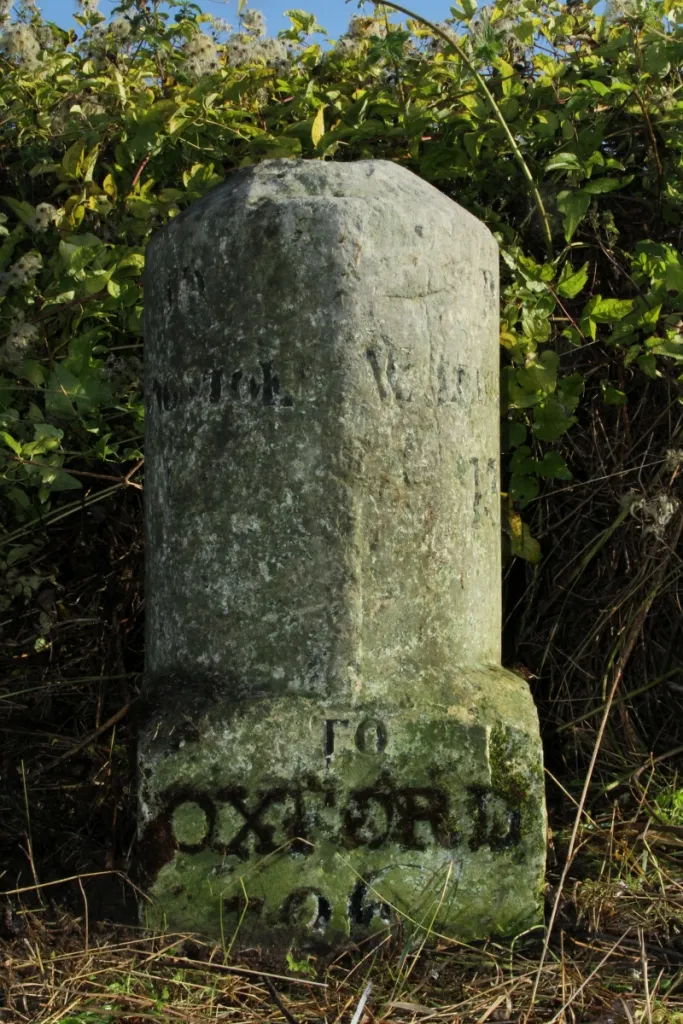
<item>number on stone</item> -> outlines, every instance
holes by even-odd
[[[289,894],[282,907],[281,914],[284,922],[293,927],[311,932],[323,932],[331,919],[332,909],[329,899],[319,890],[312,888],[300,888]]]

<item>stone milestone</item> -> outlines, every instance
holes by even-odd
[[[235,173],[155,235],[148,248],[145,274],[147,606],[146,720],[140,743],[140,847],[147,888],[146,920],[152,925],[281,947],[336,946],[394,926],[465,938],[515,934],[539,922],[544,869],[545,827],[541,749],[536,713],[525,681],[501,669],[498,359],[498,250],[492,235],[477,219],[402,167],[386,162],[269,161]]]

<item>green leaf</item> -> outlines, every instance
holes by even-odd
[[[542,460],[538,462],[536,471],[540,477],[549,479],[572,480],[572,474],[568,467],[564,458],[559,452],[555,451],[545,452]]]
[[[6,493],[9,499],[23,511],[29,509],[31,503],[29,497],[22,489],[15,487],[9,487]]]
[[[660,318],[662,308],[662,304],[659,303],[651,307],[644,309],[638,316],[637,321],[637,325],[646,329],[654,330],[655,329]]]
[[[34,424],[34,436],[36,440],[48,439],[57,441],[58,442],[62,440],[64,433],[61,429],[52,424],[45,422],[38,422]]]
[[[88,276],[83,283],[83,290],[86,295],[93,295],[102,291],[108,284],[112,271],[95,271]]]
[[[579,270],[574,271],[568,260],[563,264],[561,275],[557,285],[557,291],[563,297],[572,299],[578,295],[585,285],[588,278],[588,261]]]
[[[531,448],[527,445],[522,445],[515,451],[510,460],[510,470],[512,474],[525,475],[534,475],[535,460],[531,457]]]
[[[20,457],[22,450],[22,445],[17,441],[8,433],[4,430],[0,430],[0,436],[16,455]]]
[[[41,467],[39,471],[44,485],[48,485],[52,491],[63,491],[81,489],[83,485],[79,480],[60,468],[47,466]]]
[[[624,365],[630,365],[642,351],[642,346],[639,344],[632,344],[627,350],[624,357]]]
[[[510,487],[509,492],[511,496],[517,504],[522,509],[537,497],[540,490],[539,482],[536,476],[520,474],[512,474],[510,480]]]
[[[76,140],[67,150],[62,160],[62,168],[69,177],[74,178],[80,178],[85,151],[85,144],[80,140]]]
[[[565,402],[554,396],[549,396],[535,407],[533,413],[533,430],[534,436],[543,441],[550,442],[560,437],[576,422],[576,418],[572,414]]]
[[[35,210],[32,204],[9,197],[3,196],[2,199],[6,203],[23,224],[30,226],[35,222]]]
[[[498,57],[493,61],[494,65],[501,75],[501,85],[503,96],[507,98],[514,96],[519,96],[524,94],[524,86],[520,79],[519,75],[511,65],[500,57]]]
[[[295,31],[307,35],[316,32],[323,32],[325,31],[317,22],[315,15],[306,12],[300,9],[292,9],[284,12],[284,16],[289,18]]]
[[[606,177],[596,178],[584,183],[582,187],[583,191],[592,195],[602,194],[622,188],[629,184],[634,179],[632,175],[622,179]]]
[[[157,208],[150,200],[136,196],[130,196],[126,198],[126,207],[137,220],[147,220],[156,214]]]
[[[82,489],[82,482],[78,479],[66,471],[62,470],[58,470],[51,484],[52,491],[62,491]]]
[[[554,155],[546,164],[545,171],[550,172],[556,170],[563,170],[578,171],[582,170],[582,165],[577,155],[572,152],[561,152]]]
[[[533,125],[533,130],[545,138],[552,138],[558,130],[560,125],[558,116],[552,111],[545,110],[536,113],[537,122]]]
[[[635,304],[634,300],[606,299],[596,296],[586,308],[592,318],[599,323],[611,323],[621,320],[633,310]]]
[[[310,961],[312,957],[308,956],[305,960],[297,960],[290,950],[286,955],[286,960],[288,969],[295,973],[300,973],[315,976],[315,969]]]
[[[652,353],[672,359],[679,363],[683,361],[683,334],[673,334],[665,339],[657,338],[648,338],[646,344],[648,348]]]
[[[45,406],[47,415],[52,415],[59,419],[73,419],[78,415],[76,403],[85,397],[85,392],[83,386],[77,377],[60,363],[56,363],[49,379],[46,393]]]
[[[466,16],[468,20],[474,17],[475,14],[477,13],[478,7],[476,0],[461,0],[461,6],[464,11]]]
[[[516,448],[524,444],[527,436],[527,429],[525,425],[518,421],[513,421],[505,419],[501,425],[501,432],[502,450],[507,451]]]
[[[528,392],[547,392],[553,390],[556,384],[559,355],[550,349],[546,349],[531,363],[523,369],[518,370],[516,375],[518,383]]]
[[[541,559],[541,550],[538,541],[532,536],[529,526],[523,522],[519,514],[510,503],[507,512],[506,532],[510,539],[511,553],[533,564],[537,564]]]
[[[324,104],[319,107],[314,119],[311,130],[311,137],[314,147],[317,148],[320,141],[325,133],[325,128],[324,113],[326,105]]]
[[[646,71],[653,75],[666,75],[670,69],[670,61],[667,43],[661,39],[652,43],[644,49],[643,64]]]
[[[651,354],[646,354],[637,358],[638,367],[649,377],[653,379],[657,379],[661,375],[657,369],[657,364],[655,355]]]
[[[591,196],[583,191],[561,191],[557,197],[557,207],[564,215],[564,229],[565,239],[568,243],[575,233],[576,229],[588,210],[591,200]]]
[[[86,234],[82,235],[71,235],[59,242],[59,253],[64,264],[72,271],[82,270],[96,256],[96,250],[103,246],[102,240],[93,234]]]
[[[481,130],[473,132],[466,132],[462,137],[466,150],[471,159],[475,160],[479,158],[483,142],[486,136],[485,131]]]
[[[116,182],[110,172],[105,177],[102,184],[103,191],[114,201],[117,199],[118,193]]]
[[[602,98],[610,94],[611,88],[603,82],[597,79],[581,79],[575,84],[580,85],[585,85],[593,91]]]
[[[60,169],[60,164],[47,162],[36,164],[29,172],[29,176],[32,178],[39,176],[43,174],[52,173]]]
[[[98,143],[83,159],[81,170],[84,181],[88,182],[92,181],[94,169],[96,165],[100,147]]]
[[[506,121],[512,121],[519,114],[520,108],[520,104],[518,100],[515,96],[510,96],[500,101],[499,108]]]
[[[602,391],[603,399],[607,405],[623,405],[627,404],[627,397],[624,392],[610,385],[606,381],[602,381],[600,386]]]
[[[670,294],[675,294],[683,292],[683,265],[678,264],[670,264],[666,267],[665,278],[665,287]]]

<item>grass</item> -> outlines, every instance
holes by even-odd
[[[594,918],[600,908],[604,916],[602,927],[624,929],[617,937],[609,931],[589,937],[561,930],[544,965],[534,1001],[530,1002],[539,960],[534,947],[515,949],[490,942],[476,949],[453,942],[419,953],[407,978],[402,966],[413,956],[395,940],[372,952],[351,951],[330,962],[313,961],[314,976],[272,970],[262,962],[257,949],[226,961],[220,950],[183,936],[144,936],[125,929],[99,927],[85,940],[82,920],[63,917],[47,926],[36,913],[23,917],[21,938],[4,944],[5,1020],[64,1024],[157,1021],[313,1022],[349,1021],[369,981],[372,985],[362,1020],[405,1021],[449,1020],[481,1024],[485,1021],[571,1021],[683,1021],[682,958],[659,943],[638,921],[638,904],[616,886],[592,894],[589,912]]]
[[[489,942],[473,945],[441,940],[404,946],[399,927],[374,948],[351,947],[334,957],[273,958],[254,948],[232,952],[185,935],[149,935],[136,928],[91,920],[84,885],[94,879],[73,879],[70,885],[81,887],[81,913],[70,914],[49,901],[49,885],[10,895],[5,905],[0,960],[5,995],[0,1020],[44,1024],[134,1024],[151,1021],[317,1024],[350,1024],[365,992],[367,999],[355,1024],[378,1021],[415,1024],[440,1020],[465,1024],[588,1021],[600,1024],[683,1024],[683,874],[680,869],[683,846],[683,826],[654,822],[642,805],[626,816],[614,805],[611,813],[584,820],[578,832],[575,868],[561,892],[558,887],[569,830],[559,834],[551,851],[548,904],[557,906],[556,925],[546,946],[533,932],[511,943]]]

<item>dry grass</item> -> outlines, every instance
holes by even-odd
[[[559,874],[551,864],[548,904],[557,903],[556,925],[546,948],[533,932],[508,945],[491,941],[476,946],[434,939],[425,948],[404,946],[399,930],[374,947],[350,947],[334,958],[310,957],[305,961],[268,955],[255,948],[227,956],[222,949],[185,935],[148,935],[135,928],[92,922],[83,884],[94,879],[73,879],[70,884],[81,889],[81,914],[67,914],[49,902],[49,885],[10,895],[5,905],[4,940],[0,945],[1,974],[5,995],[0,1021],[45,1024],[140,1024],[144,1021],[300,1024],[365,1024],[377,1020],[415,1024],[439,1020],[466,1024],[589,1021],[593,1024],[683,1024],[683,873],[680,869],[683,827],[657,826],[639,810],[635,816],[589,820],[580,828],[575,872],[562,892],[558,893]],[[368,998],[357,1021],[352,1020],[363,994]]]
[[[396,1022],[459,1021],[475,1024],[528,1021],[661,1022],[683,1019],[683,954],[662,943],[661,921],[652,920],[647,892],[632,892],[622,883],[581,884],[563,909],[577,917],[572,928],[560,928],[550,947],[532,1003],[539,962],[538,946],[521,941],[516,949],[490,942],[477,948],[453,942],[439,943],[420,953],[401,948],[396,936],[372,951],[350,950],[330,962],[310,957],[304,974],[264,959],[258,950],[244,950],[239,958],[226,959],[221,950],[180,935],[146,936],[133,930],[100,925],[86,932],[83,919],[64,915],[47,923],[45,914],[21,911],[12,921],[18,935],[1,946],[6,1003],[0,1014],[3,1021],[82,1024],[227,1021],[237,1024],[350,1021],[369,982],[372,986],[360,1020]],[[674,886],[673,903],[680,924],[682,888]],[[579,917],[591,925],[591,934],[579,928]],[[672,905],[665,915],[671,927]]]

